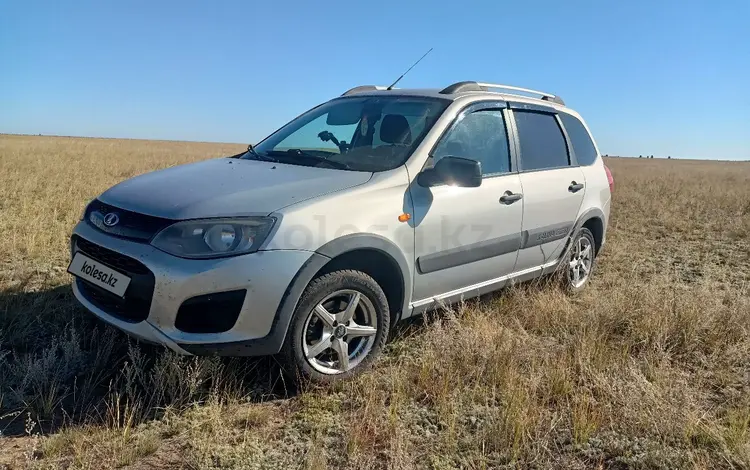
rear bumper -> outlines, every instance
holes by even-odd
[[[610,216],[611,196],[604,204],[602,210],[604,216],[603,225],[603,231],[600,249],[604,247],[606,243],[607,234]]]
[[[150,245],[117,238],[99,231],[82,221],[74,230],[74,234],[90,242],[140,262],[152,272],[154,280],[153,294],[148,311],[134,321],[119,317],[88,298],[78,280],[73,282],[73,292],[81,304],[104,321],[143,341],[161,344],[180,354],[260,355],[277,353],[281,348],[296,302],[312,276],[329,259],[316,253],[298,250],[274,250],[215,260],[188,260],[175,257],[154,248]],[[219,333],[187,333],[174,326],[179,306],[186,300],[196,296],[245,288],[247,293],[234,326],[227,331]],[[71,251],[78,250],[74,244]]]

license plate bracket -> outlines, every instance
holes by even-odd
[[[67,271],[71,274],[118,296],[123,298],[131,280],[131,278],[80,252],[75,253],[68,267]]]

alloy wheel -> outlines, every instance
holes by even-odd
[[[317,371],[326,374],[341,374],[356,367],[367,355],[374,345],[377,331],[377,319],[375,307],[369,297],[355,290],[343,289],[326,296],[310,313],[304,324],[302,342],[304,355],[309,364]]]
[[[585,284],[590,274],[593,263],[593,253],[592,244],[589,238],[585,236],[580,236],[571,250],[571,256],[569,262],[569,279],[573,288],[578,288]]]

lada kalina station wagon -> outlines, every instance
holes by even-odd
[[[394,323],[429,309],[552,273],[559,273],[569,291],[585,288],[605,241],[613,182],[584,120],[556,95],[516,87],[464,81],[442,89],[391,89],[362,85],[304,113],[240,155],[183,165],[138,176],[112,187],[88,205],[71,238],[73,289],[78,301],[97,316],[140,340],[161,344],[182,354],[240,356],[277,354],[291,375],[315,382],[327,382],[352,376],[367,367],[379,354]]]

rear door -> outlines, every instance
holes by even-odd
[[[521,271],[538,267],[558,259],[575,224],[586,191],[584,174],[571,155],[563,128],[557,115],[553,108],[520,104],[511,106],[515,133],[516,152],[523,194],[524,210],[522,229],[522,244],[518,257],[515,270]]]

